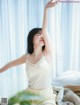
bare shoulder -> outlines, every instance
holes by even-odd
[[[25,54],[22,56],[24,60],[24,62],[25,64],[27,59],[29,55],[30,54],[25,53],[27,54]]]
[[[26,54],[24,54],[14,61],[20,63],[22,63],[20,64],[26,63],[27,58],[28,54],[24,53]]]
[[[9,61],[9,66],[11,67],[19,65],[26,63],[26,61],[28,54],[23,54],[23,55],[16,59],[11,61],[10,63]]]

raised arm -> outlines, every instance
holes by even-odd
[[[50,54],[48,55],[52,55],[52,49],[51,45],[52,47],[50,37],[48,33],[47,27],[48,23],[48,18],[47,20],[48,16],[47,17],[48,13],[47,13],[49,8],[54,7],[57,3],[59,0],[55,1],[57,2],[53,2],[53,0],[52,0],[50,1],[46,4],[46,5],[44,9],[44,14],[43,21],[42,30],[42,34],[44,39],[45,45],[45,53]]]
[[[7,63],[5,66],[0,69],[0,73],[1,73],[7,70],[12,67],[22,64],[26,62],[26,56],[28,55],[25,54],[23,55],[17,59]]]
[[[50,0],[46,5],[44,9],[44,13],[43,22],[42,28],[42,32],[45,32],[47,28],[48,21],[47,16],[48,9],[55,6],[59,1],[60,0],[57,0],[55,3],[54,0]]]

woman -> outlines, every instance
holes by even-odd
[[[15,60],[10,62],[4,66],[4,67],[0,69],[0,73],[3,72],[11,67],[16,66],[21,64],[26,63],[27,68],[27,72],[28,76],[29,84],[28,88],[25,90],[30,91],[37,94],[37,93],[41,95],[42,97],[43,95],[43,99],[41,103],[39,104],[42,105],[56,105],[55,98],[56,98],[54,93],[53,95],[53,93],[51,83],[51,71],[52,59],[51,61],[52,55],[52,50],[49,36],[47,30],[47,14],[48,8],[53,7],[57,4],[58,1],[54,2],[52,1],[54,0],[52,0],[48,2],[45,7],[44,12],[43,24],[42,28],[35,28],[30,31],[28,35],[27,42],[28,40],[28,44],[27,51],[28,49],[28,54],[25,54],[19,58]]]

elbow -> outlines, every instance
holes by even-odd
[[[42,31],[43,34],[47,32],[47,28],[45,26],[44,28],[43,26]]]

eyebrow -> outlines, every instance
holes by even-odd
[[[41,31],[39,31],[37,32],[41,34]]]

